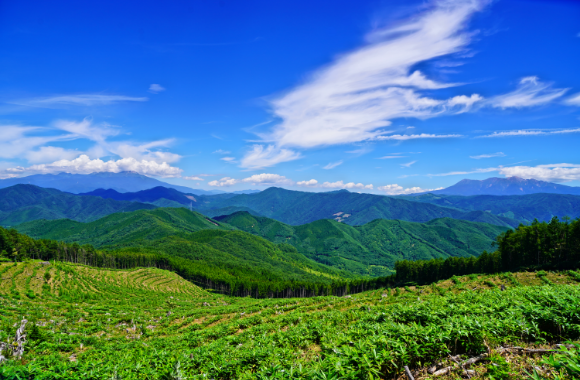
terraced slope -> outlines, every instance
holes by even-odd
[[[53,263],[45,267],[38,260],[25,263],[1,263],[0,272],[4,280],[0,288],[0,341],[13,345],[16,330],[26,318],[26,342],[21,360],[12,356],[8,348],[3,353],[9,360],[0,365],[0,378],[133,379],[187,378],[192,379],[278,379],[369,378],[404,379],[403,365],[408,365],[417,379],[433,378],[426,370],[434,364],[438,370],[451,366],[450,374],[436,379],[457,379],[462,374],[452,363],[483,354],[483,360],[468,367],[472,379],[498,378],[502,372],[515,379],[529,378],[535,367],[551,378],[560,370],[561,379],[573,379],[574,375],[565,375],[566,368],[541,363],[541,354],[519,356],[517,351],[500,351],[499,346],[546,347],[579,336],[577,313],[580,291],[572,275],[549,273],[543,280],[532,273],[459,277],[429,286],[383,289],[345,297],[321,297],[305,299],[256,299],[219,296],[204,292],[169,272],[149,269],[121,270],[98,270],[77,265]],[[578,360],[578,352],[573,349],[567,360]],[[503,292],[498,289],[501,283],[508,288]]]
[[[383,276],[391,274],[397,260],[422,260],[436,258],[479,256],[484,250],[491,250],[493,239],[508,228],[482,223],[476,223],[448,218],[436,219],[424,224],[394,220],[379,219],[360,226],[350,226],[330,219],[321,220],[298,226],[291,226],[272,219],[254,216],[246,212],[237,212],[233,214],[215,218],[219,221],[278,243],[284,242],[293,245],[298,251],[319,262],[359,274],[375,276]]]

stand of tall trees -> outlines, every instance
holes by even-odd
[[[430,283],[457,275],[464,275],[477,273],[488,274],[524,270],[549,269],[577,269],[580,265],[580,218],[573,221],[566,217],[560,221],[556,216],[548,223],[535,221],[529,226],[520,225],[516,230],[509,230],[499,235],[494,243],[497,250],[492,253],[483,252],[479,257],[461,258],[454,257],[443,259],[412,261],[405,260],[397,262],[395,266],[396,273],[389,282],[403,283],[414,282],[420,284]]]

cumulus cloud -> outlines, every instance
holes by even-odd
[[[324,165],[323,169],[329,170],[334,168],[342,164],[343,162],[341,159],[340,161],[329,163],[325,166]]]
[[[466,25],[471,16],[488,4],[486,0],[474,0],[468,1],[449,0],[435,2],[433,7],[420,15],[389,28],[378,29],[367,35],[367,45],[341,56],[328,65],[314,73],[306,82],[270,101],[272,114],[281,121],[268,132],[259,135],[265,143],[273,144],[259,148],[255,147],[242,159],[242,167],[248,168],[269,166],[299,157],[299,153],[288,149],[302,149],[372,140],[388,133],[380,129],[391,124],[391,120],[404,117],[426,118],[441,115],[447,112],[460,112],[479,100],[479,94],[464,98],[456,97],[449,101],[433,99],[422,95],[418,91],[446,88],[457,84],[440,83],[428,78],[422,72],[411,69],[419,63],[461,51],[470,41],[471,34],[466,31]],[[444,137],[459,137],[454,134]],[[402,136],[399,140],[409,139]]]
[[[560,164],[539,165],[534,167],[522,166],[502,167],[498,169],[499,173],[507,177],[515,176],[526,179],[533,179],[551,182],[565,182],[569,181],[580,180],[580,165],[578,164],[560,163]]]
[[[117,160],[103,161],[100,159],[91,159],[86,155],[82,155],[77,158],[72,160],[63,159],[49,164],[45,164],[33,165],[27,168],[19,167],[6,169],[7,172],[16,174],[25,173],[37,173],[42,174],[64,172],[78,174],[88,174],[96,172],[112,172],[116,173],[124,171],[133,171],[144,175],[164,177],[179,177],[183,170],[169,165],[166,163],[159,163],[152,161],[143,160],[139,161],[133,158],[125,158]]]
[[[149,99],[146,97],[134,97],[119,95],[87,94],[82,94],[78,95],[65,95],[40,98],[25,99],[10,101],[9,103],[11,104],[34,107],[47,108],[59,108],[65,106],[98,106],[109,105],[122,102],[144,102]]]
[[[241,179],[234,179],[230,177],[225,177],[219,180],[215,180],[208,183],[210,186],[221,187],[226,187],[231,186],[242,183],[250,183],[254,185],[293,185],[295,182],[287,178],[277,174],[263,173],[259,174],[253,175],[249,177]]]
[[[323,188],[340,189],[352,189],[369,190],[373,190],[373,185],[371,184],[365,185],[361,183],[353,183],[355,182],[344,183],[341,179],[340,181],[332,182],[326,182],[322,183],[319,187]]]
[[[318,181],[314,179],[310,179],[312,180],[302,181],[300,181],[296,183],[297,186],[306,187],[317,187],[318,185]]]
[[[569,89],[560,89],[554,88],[552,83],[541,82],[537,76],[529,76],[521,79],[516,90],[506,94],[493,97],[488,100],[489,104],[493,107],[504,109],[511,108],[523,108],[543,105],[551,102],[558,98],[562,97]]]
[[[474,156],[470,156],[470,158],[475,159],[493,158],[496,157],[505,157],[506,155],[502,152],[496,152],[498,153],[487,154],[483,154]]]
[[[443,188],[429,189],[425,189],[418,187],[405,188],[397,184],[388,185],[377,187],[377,189],[384,192],[389,195],[400,195],[418,193],[433,191],[442,189]]]
[[[166,90],[165,88],[158,84],[151,84],[149,88],[149,91],[152,93],[158,93]]]
[[[502,137],[525,136],[531,136],[554,135],[576,133],[580,133],[580,128],[573,128],[571,129],[549,130],[534,129],[536,130],[518,130],[510,131],[494,132],[488,135],[477,136],[477,138],[493,138]]]

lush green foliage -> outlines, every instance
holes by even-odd
[[[105,267],[126,268],[145,265],[174,270],[185,278],[207,288],[234,295],[271,296],[281,297],[301,295],[342,294],[348,290],[364,290],[367,280],[347,280],[355,275],[316,262],[297,252],[295,248],[287,244],[276,244],[242,231],[235,231],[234,227],[208,218],[198,213],[179,208],[112,214],[96,222],[81,223],[68,220],[46,221],[42,220],[23,224],[18,229],[35,237],[48,238],[66,242],[79,249],[55,250],[42,254],[44,248],[19,249],[21,256],[49,260],[54,259]],[[22,240],[31,241],[35,244],[59,246],[55,242],[37,243],[25,236]],[[80,247],[89,243],[100,249]]]
[[[398,198],[369,194],[352,193],[345,190],[322,193],[316,193],[293,191],[277,188],[270,188],[259,193],[253,194],[240,195],[226,199],[222,198],[207,197],[206,202],[200,202],[193,206],[201,212],[212,217],[230,214],[236,211],[249,211],[252,215],[269,217],[290,225],[298,225],[305,224],[322,219],[338,219],[345,224],[354,225],[362,225],[377,219],[394,219],[417,222],[427,222],[433,219],[445,217],[468,220],[477,219],[481,215],[473,215],[468,211]],[[503,226],[517,226],[518,222],[505,218],[501,218],[491,215],[486,222]]]
[[[376,220],[361,226],[351,226],[332,220],[320,220],[300,226],[292,226],[264,217],[255,217],[246,212],[237,212],[230,215],[215,218],[216,220],[229,224],[239,229],[265,238],[276,243],[287,243],[293,245],[298,251],[319,262],[362,275],[383,276],[391,274],[396,261],[405,259],[413,260],[439,258],[476,256],[485,250],[490,250],[492,242],[498,234],[505,232],[507,228],[487,224],[475,223],[447,218],[433,220],[424,224],[394,220]]]
[[[119,201],[94,197],[85,197],[66,193],[53,189],[46,189],[31,185],[16,185],[11,187],[0,189],[0,225],[7,226],[12,226],[32,220],[45,219],[52,220],[66,218],[78,221],[93,221],[107,215],[118,212],[128,212],[141,209],[152,209],[156,206],[142,203]]]
[[[535,221],[529,226],[522,225],[515,230],[508,230],[497,237],[497,251],[490,254],[486,252],[476,258],[449,258],[445,260],[411,261],[401,261],[396,264],[396,279],[400,282],[408,282],[427,283],[450,277],[454,275],[464,275],[472,273],[495,273],[530,268],[546,268],[575,269],[579,267],[580,259],[580,218],[570,223],[568,218],[561,222],[555,217],[548,223]]]
[[[428,287],[373,291],[350,297],[321,297],[305,299],[265,299],[237,298],[208,294],[172,273],[156,269],[108,270],[58,263],[46,265],[33,261],[26,263],[6,263],[0,266],[1,277],[11,279],[0,284],[0,341],[10,342],[23,317],[29,320],[24,356],[20,360],[12,358],[0,366],[0,378],[69,379],[209,379],[367,379],[390,378],[402,373],[402,366],[407,365],[414,369],[442,360],[450,354],[476,355],[498,345],[552,342],[580,338],[580,289],[577,285],[509,286],[505,292],[489,289],[485,283],[500,280],[494,277],[457,279],[457,284],[443,283]],[[566,282],[566,277],[549,274],[552,282]],[[518,276],[520,283],[526,277]]]

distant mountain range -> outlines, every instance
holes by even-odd
[[[532,179],[523,179],[518,177],[500,178],[493,177],[483,180],[474,180],[466,179],[462,180],[456,184],[447,188],[429,192],[433,194],[458,195],[466,196],[477,195],[522,195],[540,193],[580,195],[580,187],[574,187],[563,185]]]
[[[8,188],[0,189],[0,226],[13,226],[28,221],[42,219],[61,219],[65,218],[81,222],[88,222],[93,221],[113,213],[134,211],[140,209],[152,209],[157,207],[153,205],[136,202],[121,201],[88,196],[80,196],[59,191],[55,189],[48,189],[30,185],[16,185]]]
[[[174,185],[133,172],[126,171],[118,173],[103,172],[88,174],[71,174],[67,173],[51,174],[41,174],[24,177],[0,180],[0,189],[18,184],[29,184],[41,187],[57,189],[63,191],[76,194],[89,192],[99,189],[112,189],[118,192],[135,192],[149,189],[160,186],[177,190],[183,193],[199,195],[211,195],[225,193],[218,190],[210,191],[195,189],[183,186]]]
[[[280,188],[269,188],[259,193],[229,197],[213,196],[206,197],[203,202],[194,203],[193,207],[203,214],[212,217],[231,214],[237,211],[247,211],[254,216],[263,216],[274,219],[290,225],[298,225],[310,223],[322,219],[333,219],[349,225],[362,225],[377,219],[396,219],[415,222],[427,222],[433,219],[448,217],[449,218],[486,223],[509,227],[516,227],[520,222],[516,220],[482,211],[463,210],[453,207],[447,207],[428,203],[422,204],[413,200],[369,194],[352,193],[346,190],[321,193],[316,193],[293,191]]]

